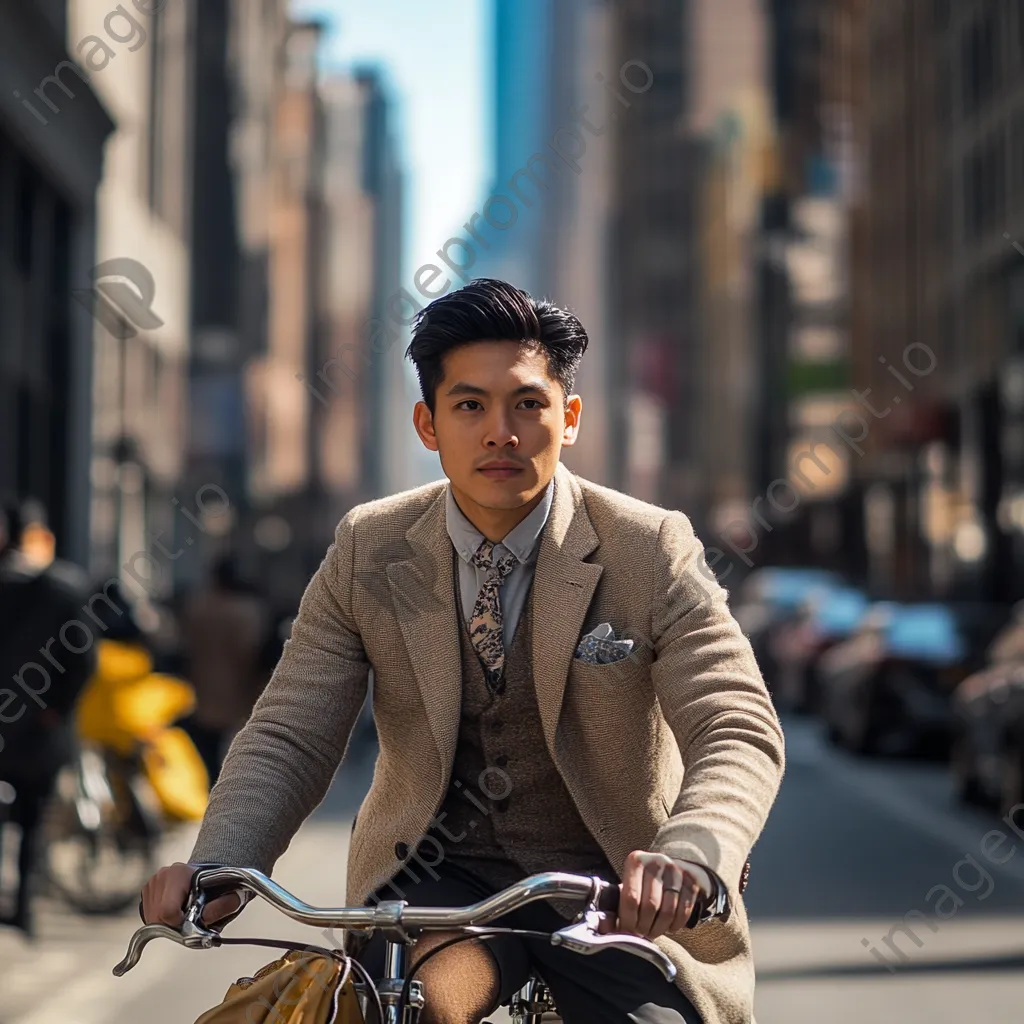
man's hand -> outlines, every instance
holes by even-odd
[[[192,878],[197,868],[192,865],[178,862],[161,869],[147,882],[142,891],[142,916],[146,924],[161,923],[178,929],[184,921],[183,906],[188,896]],[[209,926],[237,911],[240,906],[240,896],[230,893],[215,899],[204,908],[201,920],[203,924]]]
[[[634,850],[626,858],[623,870],[617,921],[609,914],[599,928],[601,934],[617,931],[631,933],[650,939],[681,930],[685,927],[701,892],[710,897],[711,877],[697,865],[673,859],[664,854]]]

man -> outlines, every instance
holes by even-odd
[[[364,698],[368,669],[374,668],[374,709],[381,750],[374,782],[358,813],[349,855],[348,902],[401,898],[415,904],[464,905],[540,869],[603,874],[622,886],[616,929],[654,938],[678,967],[677,983],[669,985],[651,964],[616,950],[585,958],[531,939],[460,943],[431,958],[422,972],[435,1022],[477,1022],[521,985],[532,963],[547,980],[566,1024],[692,1023],[743,1024],[752,1020],[753,966],[740,877],[780,785],[784,758],[782,733],[758,668],[686,517],[577,478],[558,463],[562,449],[577,440],[583,402],[571,389],[588,337],[577,317],[500,281],[479,280],[434,301],[418,316],[410,349],[423,392],[413,417],[421,443],[438,454],[447,480],[352,509],[305,594],[281,661],[250,720],[231,747],[189,863],[164,868],[145,886],[143,917],[176,925],[195,862],[218,862],[270,869],[327,789]],[[539,903],[509,917],[510,923],[549,931],[564,925],[575,908]],[[239,898],[227,894],[210,905],[208,921],[237,911]],[[379,942],[360,955],[379,969]],[[442,941],[439,935],[417,944],[416,956]]]
[[[261,675],[260,657],[267,630],[267,613],[262,598],[242,582],[234,557],[225,554],[213,564],[209,584],[190,597],[183,609],[180,632],[188,679],[196,692],[196,707],[186,726],[207,767],[211,786],[216,782],[228,741],[249,717],[266,677]]]
[[[18,860],[18,883],[13,913],[0,922],[20,929],[29,940],[35,936],[31,902],[32,875],[42,853],[41,834],[44,808],[60,768],[74,756],[75,742],[73,710],[95,667],[94,644],[78,651],[78,634],[71,635],[71,645],[56,641],[63,626],[80,618],[88,597],[87,578],[78,566],[53,557],[54,541],[45,521],[45,511],[36,503],[7,502],[0,517],[0,779],[12,785],[16,794],[11,816],[22,830]]]

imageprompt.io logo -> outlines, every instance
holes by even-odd
[[[165,324],[153,311],[152,306],[155,295],[155,283],[152,275],[146,267],[134,259],[123,257],[104,261],[90,271],[93,287],[73,290],[72,295],[95,319],[113,335],[120,338],[133,338],[142,330],[153,330]]]

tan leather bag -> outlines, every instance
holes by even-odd
[[[223,1001],[200,1016],[194,1024],[364,1024],[364,1016],[355,990],[353,972],[345,958],[298,950],[293,950],[259,970],[255,976],[238,980],[229,987]]]

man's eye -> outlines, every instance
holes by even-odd
[[[542,404],[539,400],[533,399],[526,399],[523,404],[532,403],[531,408],[541,408]]]
[[[459,403],[456,408],[462,408],[471,405],[475,406],[479,406],[478,402],[474,400],[466,400],[466,401]]]

